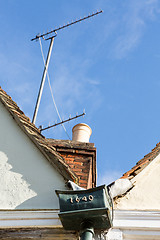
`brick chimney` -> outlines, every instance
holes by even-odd
[[[71,169],[77,176],[79,180],[78,185],[86,189],[91,188],[96,186],[96,149],[93,143],[76,141],[48,139],[51,145],[55,147],[57,152],[62,156]],[[89,134],[91,134],[91,130],[89,126],[87,124],[85,127],[89,128]],[[81,128],[82,124],[81,124],[77,124],[80,126]]]

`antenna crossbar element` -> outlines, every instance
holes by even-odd
[[[49,129],[53,127],[57,127],[55,126],[60,125],[64,123],[68,122],[72,120],[80,117],[85,115],[86,113],[85,112],[79,115],[77,115],[71,118],[64,120],[60,121],[62,122],[56,123],[53,125],[49,126],[45,128],[40,129],[40,131],[43,131]]]
[[[52,33],[55,33],[60,30],[68,27],[72,25],[87,19],[99,14],[103,12],[101,9],[100,11],[98,11],[95,13],[93,13],[85,17],[79,19],[75,21],[71,21],[73,22],[67,24],[54,29],[55,30],[52,30],[46,33],[42,34],[38,35],[40,34],[36,35],[36,37],[32,39],[30,40],[32,41],[40,39],[38,38],[43,38],[48,35]],[[49,38],[45,40],[51,39]]]

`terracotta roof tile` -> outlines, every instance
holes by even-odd
[[[42,153],[48,160],[57,170],[64,178],[66,180],[71,180],[76,182],[79,180],[78,179],[75,173],[74,173],[66,162],[60,154],[56,151],[55,147],[51,144],[50,145],[50,140],[48,140],[41,134],[39,129],[33,124],[32,124],[30,120],[17,105],[7,93],[0,87],[0,102],[2,103],[12,116],[13,118],[19,126],[24,132],[39,149]]]
[[[121,178],[126,178],[131,179],[141,172],[144,168],[150,164],[150,162],[152,162],[160,153],[160,142],[158,143],[157,143],[155,148],[153,148],[151,152],[147,154],[140,160],[139,160],[133,168],[125,173],[123,175]]]

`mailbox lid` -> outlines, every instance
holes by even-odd
[[[109,208],[109,210],[112,206],[112,202],[110,197],[108,193],[107,187],[104,185],[98,187],[86,190],[70,191],[64,191],[56,190],[56,192],[59,197],[60,208],[60,212],[65,212],[77,210],[81,210],[99,208]]]

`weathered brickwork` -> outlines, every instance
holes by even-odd
[[[96,186],[96,148],[95,148],[93,143],[83,143],[70,141],[64,140],[56,140],[50,139],[50,144],[55,147],[57,152],[61,155],[74,173],[78,178],[78,182],[79,186],[80,186],[87,189],[87,188],[91,188]]]
[[[78,177],[79,181],[79,185],[82,187],[86,188],[90,186],[91,187],[92,187],[92,183],[88,183],[89,178],[89,174],[91,165],[91,161],[92,161],[87,155],[87,157],[83,155],[74,154],[74,152],[71,156],[71,154],[61,153],[61,156],[65,159],[66,163],[70,166],[72,170]]]

